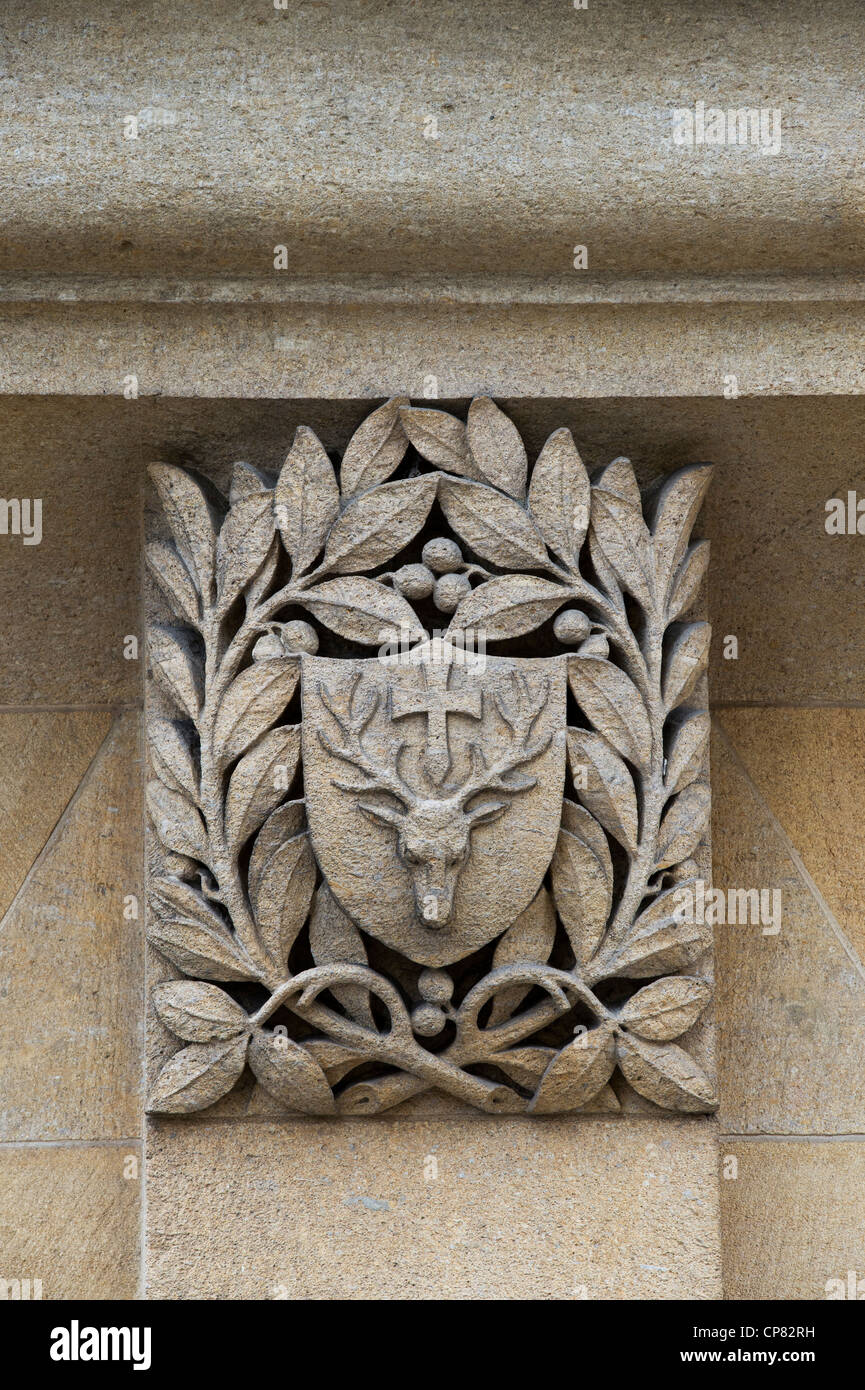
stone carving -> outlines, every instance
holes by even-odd
[[[148,804],[162,866],[150,883],[149,939],[180,975],[152,988],[154,1010],[183,1045],[162,1067],[149,1102],[152,1112],[198,1111],[225,1096],[249,1065],[259,1085],[287,1111],[321,1114],[376,1114],[433,1087],[489,1113],[615,1111],[629,1088],[663,1108],[699,1112],[714,1108],[711,1081],[677,1039],[692,1029],[712,996],[700,967],[711,941],[687,903],[700,875],[694,857],[708,827],[706,672],[709,625],[685,619],[706,571],[709,543],[689,539],[712,470],[696,465],[668,477],[645,507],[630,462],[619,457],[590,481],[567,429],[551,435],[530,473],[518,430],[489,398],[473,401],[466,421],[395,398],[370,414],[350,440],[338,471],[312,431],[300,428],[277,480],[238,463],[227,503],[194,474],[163,464],[151,470],[174,540],[152,542],[147,560],[179,623],[151,627],[148,658],[158,693],[150,700]]]

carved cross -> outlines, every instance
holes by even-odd
[[[480,720],[483,711],[482,692],[470,688],[457,693],[448,689],[452,666],[450,662],[423,662],[422,667],[425,690],[421,692],[394,690],[392,700],[392,716],[394,720],[421,713],[427,716],[427,744],[424,766],[435,785],[442,783],[451,765],[447,726],[447,715],[461,713]]]

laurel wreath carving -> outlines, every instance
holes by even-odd
[[[148,811],[162,851],[163,872],[150,884],[149,938],[182,977],[157,983],[151,997],[162,1024],[185,1045],[163,1064],[149,1100],[152,1112],[197,1112],[227,1095],[248,1064],[261,1087],[286,1110],[319,1115],[377,1113],[434,1087],[487,1112],[538,1113],[620,1109],[613,1073],[658,1107],[695,1113],[715,1107],[711,1080],[677,1040],[694,1026],[712,998],[698,967],[710,944],[705,929],[676,917],[676,890],[696,881],[695,852],[705,836],[711,803],[704,772],[710,727],[700,683],[708,662],[709,626],[686,618],[707,569],[708,542],[689,540],[712,470],[696,465],[669,476],[646,511],[631,464],[618,458],[590,480],[568,429],[552,434],[531,469],[517,428],[489,398],[474,400],[466,420],[397,398],[370,413],[348,443],[338,472],[312,430],[300,428],[276,480],[246,464],[236,465],[227,502],[189,472],[162,463],[151,471],[174,540],[150,543],[146,559],[177,620],[149,629],[149,668],[171,711],[150,717]],[[300,787],[300,725],[283,722],[299,683],[301,651],[313,649],[322,628],[361,647],[379,646],[383,629],[400,630],[416,643],[429,635],[410,585],[387,568],[420,534],[435,503],[469,555],[452,572],[449,633],[481,628],[490,643],[526,636],[566,609],[570,688],[585,725],[568,729],[569,783],[548,884],[498,939],[483,978],[457,989],[446,971],[425,970],[395,981],[371,965],[364,937],[321,880],[309,838]],[[417,1040],[424,1009],[447,1019],[449,1041],[436,1052]],[[568,964],[551,963],[562,932],[569,943]],[[280,621],[286,610],[305,612],[310,621]],[[302,941],[305,964],[291,971]],[[250,986],[263,1002],[249,1008]]]

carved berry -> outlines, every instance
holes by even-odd
[[[305,653],[313,655],[318,651],[319,639],[315,629],[308,622],[301,620],[294,620],[282,625],[282,642],[285,650],[288,654]]]
[[[558,614],[554,620],[553,629],[556,637],[563,645],[575,645],[586,639],[590,632],[591,625],[587,616],[578,609],[566,609]]]
[[[470,592],[471,585],[467,575],[455,573],[448,573],[441,576],[436,582],[434,594],[435,607],[442,613],[453,613],[462,599]]]
[[[459,545],[451,539],[440,537],[429,540],[423,548],[422,557],[424,564],[436,574],[441,575],[451,573],[459,569],[463,562],[463,556]]]
[[[442,1009],[435,1004],[425,1003],[415,1008],[411,1016],[411,1022],[413,1031],[421,1036],[433,1036],[439,1033],[446,1023],[446,1017]]]
[[[414,600],[422,600],[428,598],[432,593],[435,582],[435,578],[432,572],[425,564],[411,564],[403,567],[396,572],[393,577],[394,588],[407,599]]]
[[[259,637],[254,646],[252,653],[253,661],[257,662],[275,658],[279,658],[285,655],[281,639],[276,633],[267,633]]]
[[[418,981],[418,987],[422,998],[428,1003],[441,1005],[446,1004],[450,1001],[454,988],[454,983],[447,971],[434,969],[426,969],[421,972]]]

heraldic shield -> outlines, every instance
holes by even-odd
[[[307,814],[314,854],[331,890],[344,911],[369,934],[423,966],[447,966],[490,941],[519,916],[537,894],[556,848],[565,775],[566,657],[527,659],[478,656],[437,639],[403,659],[344,660],[307,656],[302,659],[303,757]]]

